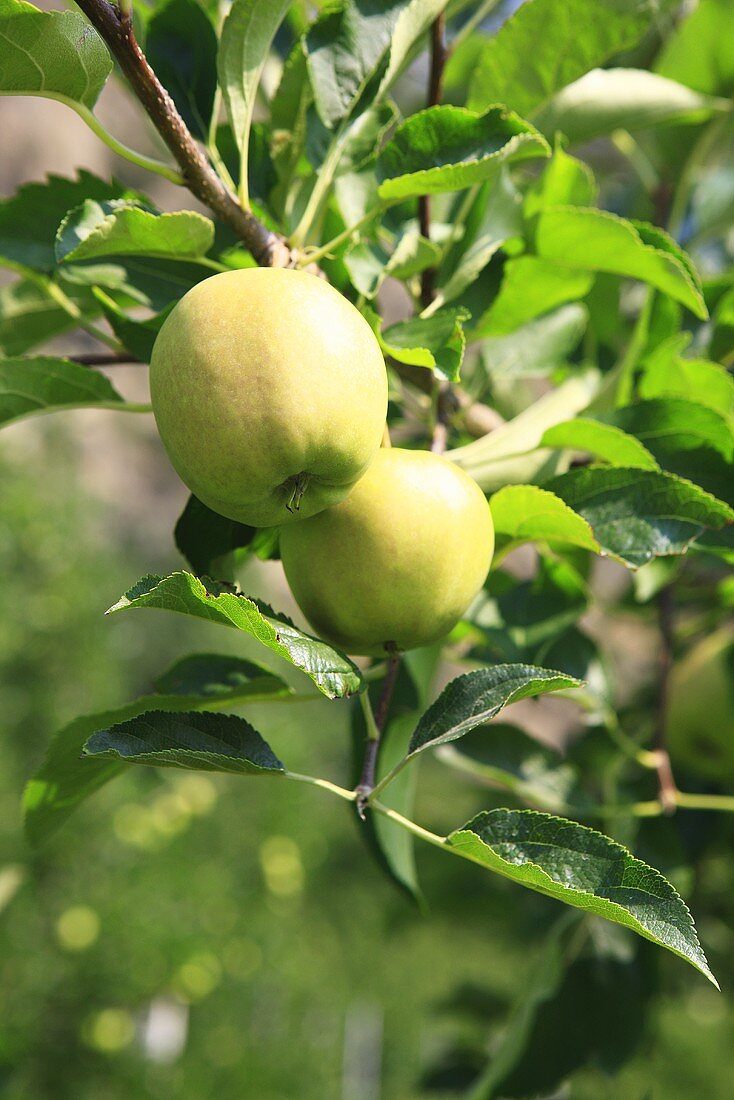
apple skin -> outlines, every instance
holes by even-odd
[[[728,626],[716,631],[696,644],[674,667],[670,677],[668,703],[667,741],[673,769],[679,764],[702,778],[727,783],[734,782],[734,627]]]
[[[346,500],[314,517],[282,529],[280,547],[286,576],[299,607],[319,635],[352,655],[384,655],[387,642],[404,651],[429,644],[442,637],[454,626],[483,585],[491,562],[494,546],[494,531],[487,499],[469,475],[443,457],[427,452],[393,448],[380,450],[366,473]]]
[[[325,281],[307,273],[283,269],[246,269],[218,274],[196,285],[178,302],[160,330],[151,357],[150,384],[153,407],[160,435],[175,470],[194,495],[215,512],[252,526],[274,526],[311,515],[343,499],[366,470],[380,444],[387,412],[387,378],[383,357],[374,334],[357,309]]]

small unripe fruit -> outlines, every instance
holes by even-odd
[[[494,545],[494,531],[488,503],[476,483],[461,469],[436,453],[383,448],[347,499],[316,516],[281,530],[281,554],[286,576],[299,607],[319,635],[353,655],[382,655],[388,642],[404,650],[426,645],[442,637],[454,626],[483,585],[490,566]]]
[[[309,516],[343,499],[367,468],[380,444],[387,410],[387,379],[383,357],[373,332],[354,306],[324,280],[303,272],[279,269],[245,269],[215,275],[191,288],[164,322],[153,349],[150,374],[151,396],[158,429],[173,466],[190,490],[213,511],[252,526],[273,526]]]

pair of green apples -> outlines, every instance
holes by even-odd
[[[279,544],[286,576],[299,607],[320,636],[355,655],[384,655],[387,648],[409,649],[436,641],[455,625],[486,579],[495,543],[488,502],[474,481],[450,461],[426,451],[381,448],[387,412],[388,386],[384,361],[376,337],[357,309],[324,280],[303,272],[279,269],[247,269],[218,274],[194,286],[176,305],[158,334],[151,361],[151,398],[161,438],[178,475],[203,503],[224,516],[254,526],[282,525]]]

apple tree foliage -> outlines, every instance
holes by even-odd
[[[437,418],[447,431],[447,456],[473,476],[489,498],[499,545],[485,589],[442,648],[458,673],[440,692],[431,688],[439,650],[407,654],[381,740],[374,789],[359,797],[346,765],[329,776],[294,775],[247,720],[248,703],[287,704],[297,692],[350,701],[357,745],[376,738],[374,711],[386,678],[386,662],[356,663],[235,584],[238,569],[253,556],[278,557],[278,530],[254,530],[217,516],[191,497],[174,530],[185,568],[136,581],[109,609],[114,615],[144,608],[173,611],[238,631],[262,646],[262,662],[193,654],[157,675],[154,692],[112,712],[82,716],[56,734],[23,799],[28,836],[39,844],[85,799],[131,764],[237,773],[244,782],[309,782],[359,808],[367,849],[401,888],[421,900],[415,848],[427,844],[476,865],[482,869],[634,931],[686,960],[715,984],[686,903],[665,877],[633,853],[639,822],[678,810],[732,811],[734,792],[712,782],[688,793],[678,787],[666,749],[666,697],[671,664],[731,612],[734,550],[734,264],[731,230],[734,196],[720,168],[734,149],[734,12],[707,0],[682,21],[675,0],[527,0],[522,5],[460,0],[351,0],[323,6],[277,0],[234,0],[224,20],[209,0],[135,0],[131,9],[87,0],[71,11],[43,11],[22,0],[0,0],[0,93],[53,98],[75,111],[118,156],[179,186],[174,212],[160,211],[141,189],[88,173],[31,182],[0,203],[0,264],[14,276],[0,290],[0,424],[76,407],[147,413],[124,399],[98,367],[121,358],[145,366],[163,319],[184,291],[213,273],[267,262],[316,269],[364,312],[384,350],[390,378],[389,429],[401,446],[430,447]],[[544,970],[470,1094],[477,1099],[522,1086],[522,1059],[543,1006],[570,980],[594,983],[593,964],[568,952],[569,916],[550,933]],[[471,781],[504,792],[510,808],[493,808],[441,835],[415,819],[418,757],[427,752]],[[604,656],[604,618],[624,613],[661,632],[658,699],[623,701]],[[497,716],[514,703],[552,692],[561,694],[585,731],[564,758]],[[130,85],[163,139],[156,159],[123,146],[94,113],[103,86],[118,79]],[[600,558],[632,572],[632,588],[619,602],[599,594]],[[56,357],[45,345],[76,330],[94,337],[100,356]],[[400,288],[401,316],[382,318]],[[729,25],[709,34],[713,8]],[[284,665],[296,669],[304,688],[294,689]]]

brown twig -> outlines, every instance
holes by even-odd
[[[432,24],[430,66],[427,96],[427,106],[434,106],[440,104],[443,90],[443,73],[448,54],[445,41],[445,17],[442,12]],[[421,300],[424,308],[428,306],[435,296],[435,285],[436,269],[431,267],[423,271],[421,279]],[[429,240],[431,235],[431,207],[429,194],[419,197],[419,219],[421,235]]]
[[[655,749],[657,757],[657,769],[660,802],[664,813],[671,814],[675,811],[677,803],[677,789],[671,766],[666,740],[669,703],[669,687],[670,675],[673,665],[673,614],[674,610],[672,585],[667,585],[658,594],[658,610],[660,641],[657,702],[655,728]]]
[[[125,365],[138,366],[143,365],[142,362],[131,355],[126,353],[94,353],[87,353],[75,354],[68,356],[70,360],[80,365],[92,368],[119,365]]]
[[[442,12],[432,23],[430,63],[427,97],[427,107],[439,105],[442,99],[444,70],[448,55],[445,37],[445,16]],[[457,408],[450,382],[442,381],[436,385],[436,420],[430,449],[435,453],[444,453],[447,443],[449,422]],[[436,268],[430,267],[424,270],[421,277],[421,304],[425,310],[435,298]],[[430,241],[431,235],[431,201],[429,195],[419,196],[419,222],[421,235]]]
[[[286,267],[292,265],[293,257],[290,249],[281,237],[267,229],[251,211],[245,210],[215,172],[186,125],[169,94],[159,81],[137,42],[129,13],[103,0],[77,0],[78,5],[106,43],[135,94],[142,104],[181,169],[186,185],[197,198],[233,230],[246,245],[260,266]]]
[[[377,760],[380,742],[385,729],[386,723],[400,668],[401,655],[393,644],[386,647],[388,651],[387,669],[375,713],[374,723],[375,729],[368,731],[368,735],[360,780],[356,789],[356,806],[359,816],[364,820],[368,797],[375,785]]]

